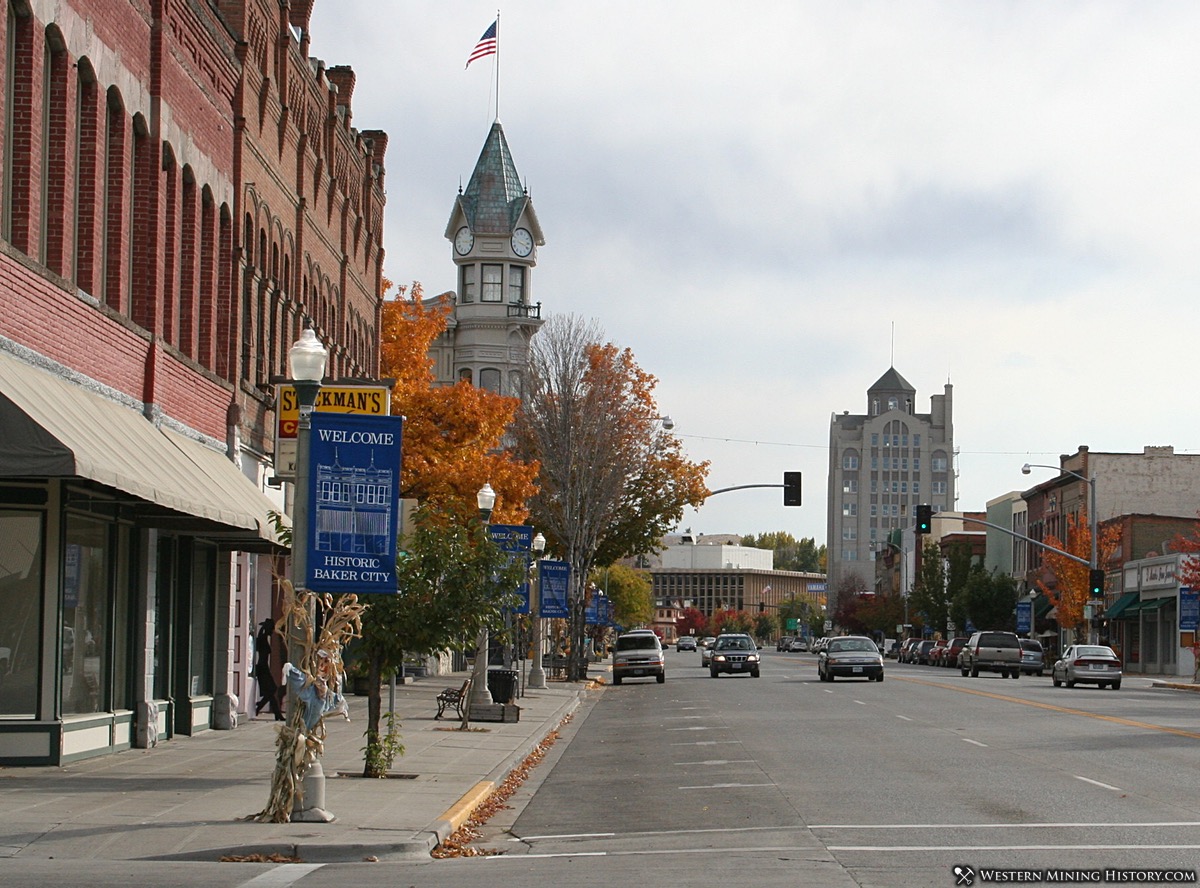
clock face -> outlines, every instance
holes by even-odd
[[[464,226],[457,231],[454,242],[455,248],[460,255],[468,253],[472,248],[474,241],[473,234],[469,228]]]
[[[525,257],[529,256],[533,248],[533,239],[531,233],[527,230],[523,228],[518,228],[513,233],[511,239],[511,245],[515,254],[520,257]]]

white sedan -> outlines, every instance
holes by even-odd
[[[1096,684],[1102,689],[1109,685],[1115,690],[1119,690],[1122,678],[1122,665],[1116,654],[1110,647],[1098,645],[1072,645],[1065,650],[1052,669],[1052,683],[1056,688],[1065,683],[1068,688],[1074,687],[1076,683]]]

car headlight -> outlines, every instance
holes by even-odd
[[[721,655],[720,654],[713,656],[716,661],[724,662],[726,658],[725,659],[725,655]]]
[[[752,654],[747,657],[747,661],[756,662],[759,660],[759,655],[755,654]]]

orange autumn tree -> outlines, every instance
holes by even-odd
[[[448,387],[434,387],[433,362],[428,353],[432,343],[446,328],[451,305],[445,296],[433,305],[424,305],[421,285],[415,282],[411,288],[398,287],[396,295],[383,302],[380,338],[380,377],[396,379],[392,396],[392,414],[405,416],[401,494],[442,510],[473,510],[477,491],[488,482],[497,493],[493,522],[520,524],[527,518],[526,502],[534,494],[537,466],[514,459],[503,447],[504,435],[518,408],[519,400],[484,390],[462,381]],[[384,278],[385,295],[392,287],[392,282]]]
[[[1059,627],[1071,629],[1086,638],[1084,608],[1089,598],[1089,565],[1064,556],[1065,552],[1087,561],[1091,554],[1091,529],[1086,510],[1067,516],[1066,541],[1048,533],[1042,541],[1048,546],[1061,551],[1043,550],[1044,563],[1054,581],[1048,584],[1039,578],[1037,584],[1056,610]],[[1099,568],[1108,564],[1119,543],[1120,529],[1115,523],[1098,529],[1097,556]]]

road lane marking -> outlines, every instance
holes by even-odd
[[[701,766],[724,765],[739,763],[752,763],[756,760],[709,760],[705,761],[685,762],[679,762],[673,763],[677,766]]]
[[[903,715],[897,714],[897,718],[908,721],[912,721],[914,720],[910,717]]]
[[[1122,791],[1120,788],[1088,778],[1078,775],[1072,775],[1077,779],[1099,787],[1119,792]]]
[[[669,745],[673,746],[711,746],[729,744],[739,744],[743,741],[737,740],[729,740],[727,741],[702,741],[680,742],[674,742]]]
[[[1135,828],[1191,828],[1200,827],[1200,821],[1134,822],[1104,822],[1088,821],[1084,822],[1001,823],[955,824],[941,823],[915,824],[810,824],[808,829],[871,830],[910,830],[937,829],[951,827],[955,829],[1046,829],[1110,828],[1114,827]]]
[[[677,788],[680,790],[701,790],[731,788],[751,788],[774,787],[778,785],[774,783],[744,784],[746,783],[720,783],[718,784],[691,786],[682,786]]]
[[[961,738],[963,741],[980,747],[987,748],[987,744],[973,739],[967,738]]]
[[[826,849],[831,852],[868,852],[872,853],[905,852],[991,852],[1004,851],[1008,852],[1031,851],[1062,851],[1066,852],[1083,850],[1096,851],[1129,850],[1200,850],[1200,845],[1192,844],[1088,844],[1066,845],[1035,845],[927,845],[897,846],[875,845],[853,846],[827,845]]]
[[[1080,716],[1126,726],[1151,730],[1199,740],[1200,733],[1177,728],[1113,716],[1106,715],[1050,704],[1013,697],[1003,694],[977,690],[956,685],[951,685],[903,676],[895,676],[896,680],[903,681],[1009,702],[1060,713]]]
[[[299,881],[315,870],[321,868],[324,864],[289,864],[280,865],[276,868],[261,874],[241,884],[241,888],[283,888],[287,888]]]

